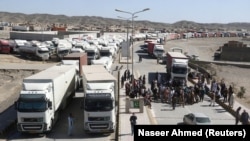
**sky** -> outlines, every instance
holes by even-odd
[[[199,23],[221,23],[242,22],[246,22],[250,23],[250,0],[1,0],[0,9],[1,12],[19,13],[30,14],[51,14],[55,15],[78,16],[97,16],[106,18],[110,18],[119,19],[118,16],[124,19],[128,19],[132,18],[132,13],[135,16],[139,16],[134,20],[145,20],[155,22],[169,23],[171,24],[182,20],[191,21]],[[118,12],[114,10],[116,9],[124,11],[129,13]],[[149,10],[143,12],[139,12],[146,8],[149,8]]]

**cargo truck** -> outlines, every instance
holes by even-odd
[[[186,85],[188,73],[188,57],[183,54],[180,52],[167,52],[166,59],[167,57],[166,62],[167,74],[170,76],[170,80],[172,83],[177,81],[178,82],[182,85]]]
[[[117,108],[116,104],[117,100],[117,90],[116,85],[117,81],[115,77],[106,70],[103,66],[99,65],[91,65],[89,66],[83,66],[83,72],[84,76],[83,81],[84,103],[83,105],[84,113],[84,131],[87,133],[110,133],[114,132],[117,124],[116,117],[117,119]]]
[[[82,66],[84,65],[88,65],[88,62],[87,53],[71,53],[63,57],[63,61],[62,59],[61,64],[66,65],[75,65],[76,71],[76,78],[77,76],[76,83],[76,88],[77,90],[82,87],[82,79],[83,75]]]
[[[6,53],[7,54],[11,53],[11,52],[13,49],[10,45],[8,40],[2,39],[0,39],[0,53]]]
[[[58,118],[59,112],[65,108],[70,99],[74,96],[75,92],[75,69],[71,66],[67,66],[61,65],[63,66],[54,66],[26,78],[24,78],[22,83],[23,87],[21,91],[18,99],[15,103],[15,107],[17,111],[17,131],[24,133],[46,133],[52,130],[52,128],[55,124]]]
[[[112,72],[111,68],[113,63],[113,58],[112,57],[102,56],[104,57],[100,57],[100,59],[96,60],[92,60],[91,63],[91,65],[103,65],[111,74]]]
[[[40,44],[36,44],[29,42],[27,42],[27,43],[23,45],[25,46],[20,46],[19,49],[19,53],[22,57],[26,58],[30,58],[40,60],[46,61],[44,60],[49,60],[50,56],[49,49],[44,45]]]
[[[162,59],[164,57],[165,53],[164,45],[154,42],[149,42],[148,45],[148,53],[149,55],[154,57],[157,58]]]
[[[90,65],[92,60],[96,60],[99,59],[100,55],[99,50],[97,46],[98,45],[93,45],[93,44],[89,46],[85,49],[86,54],[87,52],[88,60],[88,65]]]

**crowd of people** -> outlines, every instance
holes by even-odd
[[[215,106],[216,100],[219,100],[225,104],[228,103],[229,108],[233,108],[235,99],[235,93],[232,85],[227,86],[224,80],[216,81],[216,79],[212,79],[209,74],[198,73],[196,77],[197,80],[198,81],[191,86],[187,86],[185,82],[181,82],[184,80],[177,80],[169,81],[166,77],[161,74],[157,72],[155,74],[155,78],[151,82],[148,88],[146,86],[146,75],[141,76],[137,79],[134,79],[130,73],[127,69],[122,76],[122,88],[125,84],[125,89],[126,95],[132,98],[136,98],[140,97],[140,96],[144,98],[144,104],[151,108],[151,101],[166,103],[171,105],[174,111],[178,103],[181,107],[185,107],[185,105],[191,105],[199,102],[203,102],[205,94],[210,97],[210,102],[209,106]],[[244,120],[245,119],[249,119],[249,117],[245,116]],[[247,115],[249,115],[244,113],[247,111],[241,113]],[[242,118],[239,119],[242,121]]]

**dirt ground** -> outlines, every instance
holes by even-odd
[[[200,60],[213,60],[213,55],[216,50],[225,43],[229,41],[234,40],[242,41],[241,38],[215,38],[209,39],[195,39],[181,40],[167,41],[165,47],[167,52],[172,47],[180,47],[189,55],[198,55]],[[33,74],[38,71],[12,70],[0,70],[0,113],[2,113],[7,107],[11,106],[18,97],[18,94],[21,89],[21,85],[22,79]],[[242,86],[246,89],[245,98],[239,99],[240,98],[235,99],[250,109],[250,85],[249,80],[250,76],[249,69],[232,66],[220,66],[213,64],[209,67],[216,71],[216,79],[219,80],[224,79],[227,85],[233,85],[236,90],[236,95],[241,86]],[[10,54],[6,55],[4,54],[0,54],[0,66],[2,62],[3,63],[20,63],[24,64],[25,63],[33,64],[45,63],[40,61],[35,61],[25,60],[14,55]],[[250,44],[249,40],[246,44]],[[47,62],[50,63],[55,63],[53,62]]]
[[[0,68],[0,110],[0,114],[7,108],[11,106],[17,99],[19,95],[19,93],[22,87],[22,79],[33,74],[38,72],[40,70],[5,70],[7,69],[1,70]],[[23,59],[15,55],[11,54],[0,54],[0,65],[3,63],[12,63],[31,64],[40,64],[45,62],[37,61],[32,61]],[[55,63],[53,62],[48,62],[51,63]]]

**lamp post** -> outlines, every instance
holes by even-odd
[[[133,64],[133,43],[134,29],[134,18],[135,14],[136,14],[146,11],[151,10],[149,8],[145,8],[145,9],[135,12],[130,12],[117,9],[115,9],[115,11],[125,13],[130,14],[132,18],[132,82],[133,83],[134,77],[134,73],[133,66],[134,62]],[[132,84],[132,90],[134,88],[133,84]]]
[[[128,60],[130,58],[129,51],[129,42],[128,37],[130,25],[129,27],[129,19],[133,18],[132,17],[130,18],[126,18],[119,16],[117,16],[118,18],[123,19],[127,21],[127,38],[126,36],[127,40],[126,38],[127,42],[126,44],[127,46],[127,71],[128,69],[128,63],[129,65]],[[134,18],[138,17],[139,16],[134,16]]]

